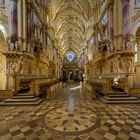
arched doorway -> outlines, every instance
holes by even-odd
[[[7,43],[6,42],[7,34],[5,29],[3,25],[0,24],[0,90],[5,90],[6,88],[7,79],[6,76],[6,56],[2,53],[5,53],[8,49]]]

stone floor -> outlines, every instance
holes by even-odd
[[[68,83],[66,87],[59,93],[57,98],[50,101],[46,99],[43,103],[37,106],[28,106],[0,107],[0,140],[140,140],[140,106],[131,104],[129,105],[109,105],[105,104],[98,100],[92,100],[85,94],[80,92],[80,86],[76,83]]]

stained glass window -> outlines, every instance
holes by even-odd
[[[68,51],[65,56],[69,62],[71,62],[75,59],[76,55],[73,51]]]

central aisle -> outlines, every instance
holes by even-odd
[[[12,106],[6,107],[7,106],[0,107],[0,140],[140,140],[140,112],[139,105],[129,104],[131,105],[118,105],[120,104],[113,105],[105,104],[98,100],[91,100],[88,94],[80,92],[80,88],[79,83],[68,82],[64,88],[60,91],[55,99],[51,100],[45,99],[44,102],[37,106],[16,106],[10,107]]]
[[[90,132],[91,131],[92,131],[99,126],[100,120],[97,116],[98,116],[98,111],[97,113],[95,109],[92,109],[88,108],[89,99],[81,92],[81,88],[79,85],[79,83],[75,83],[69,82],[63,90],[59,97],[57,102],[61,102],[61,105],[57,107],[57,106],[47,112],[45,118],[46,126],[48,130],[51,130],[61,134],[70,135],[78,135]]]

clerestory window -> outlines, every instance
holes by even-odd
[[[73,51],[70,51],[66,52],[65,56],[69,62],[71,62],[75,59],[76,55]]]
[[[4,6],[5,2],[5,0],[0,0],[0,7]]]
[[[136,7],[140,7],[140,0],[135,0],[135,5]]]

